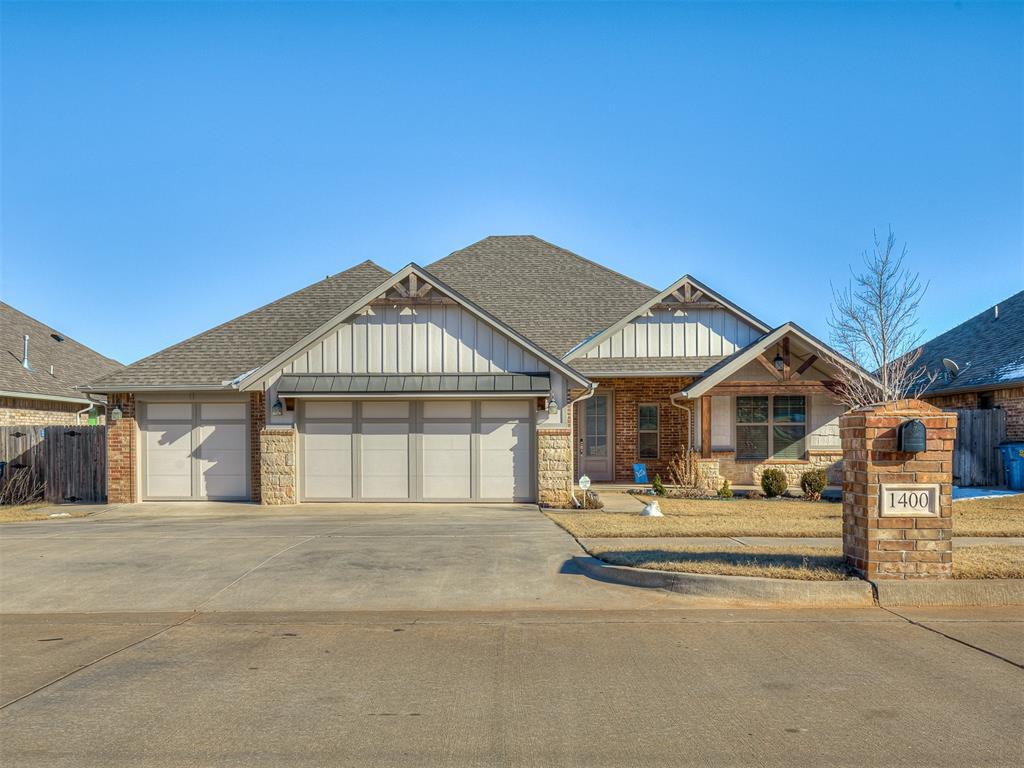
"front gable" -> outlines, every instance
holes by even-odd
[[[701,358],[730,356],[762,336],[770,329],[762,323],[689,276],[685,276],[622,320],[573,350],[565,359],[584,358],[645,358],[652,357]]]
[[[414,264],[396,273],[305,339],[264,366],[246,375],[240,384],[241,389],[268,388],[283,374],[322,373],[355,374],[452,374],[541,373],[557,371],[580,383],[586,381],[562,362],[542,351]]]

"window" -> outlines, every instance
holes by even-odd
[[[638,445],[637,456],[641,459],[657,459],[659,455],[659,405],[641,404],[638,409]]]
[[[804,396],[737,396],[736,401],[736,459],[764,460],[770,457],[777,459],[799,459],[803,457],[806,428],[806,402]]]

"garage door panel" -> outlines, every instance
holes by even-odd
[[[200,420],[214,421],[223,420],[227,421],[234,420],[244,421],[246,417],[246,405],[243,403],[204,403],[200,405]]]
[[[209,498],[245,498],[247,490],[247,427],[243,424],[200,424],[199,429],[198,468],[201,480],[201,496]]]
[[[484,499],[501,499],[512,500],[525,499],[531,497],[530,424],[524,421],[481,423],[480,446],[481,455],[480,478],[480,497]]]
[[[145,412],[147,419],[154,423],[161,423],[165,420],[179,420],[191,422],[192,418],[192,405],[189,403],[151,403],[145,405]]]
[[[361,481],[363,498],[396,499],[404,499],[409,497],[409,424],[400,422],[364,422],[361,438],[362,447],[361,456]]]
[[[306,425],[306,432],[304,436],[303,489],[304,497],[308,499],[347,499],[352,497],[352,425],[348,423],[311,423]]]
[[[155,497],[189,497],[192,493],[192,445],[191,424],[151,424],[147,425],[145,435],[147,495]]]
[[[472,427],[469,422],[424,423],[422,437],[423,495],[425,499],[454,499],[469,498],[472,492],[471,483],[471,463]]]

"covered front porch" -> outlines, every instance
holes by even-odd
[[[676,376],[653,375],[595,379],[597,386],[594,395],[578,402],[574,419],[575,475],[587,474],[595,483],[611,483],[623,488],[644,484],[636,481],[637,465],[642,465],[650,482],[658,474],[666,485],[671,483],[670,462],[689,450],[697,454],[700,483],[707,489],[718,489],[726,479],[735,490],[758,489],[764,469],[775,466],[785,472],[790,488],[798,488],[801,475],[810,469],[826,469],[829,485],[841,485],[841,446],[837,419],[847,409],[837,396],[836,363],[825,346],[795,327],[784,326],[730,357],[716,363],[701,373]]]

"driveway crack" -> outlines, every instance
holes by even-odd
[[[72,670],[9,701],[0,704],[0,711],[78,673],[118,654],[139,645],[191,621],[197,616],[199,612],[194,612],[181,620],[160,629],[142,638],[116,649]]]
[[[234,580],[201,602],[194,610],[197,612],[204,606],[226,591],[240,582],[248,576],[277,557],[292,549],[315,539],[318,535],[312,535],[281,549],[246,571]]]
[[[1024,664],[1019,663],[994,652],[973,644],[944,632],[928,625],[912,619],[884,606],[878,606],[883,610],[913,625],[934,633],[940,636],[990,656],[1013,666],[1019,669],[1024,669]]]

